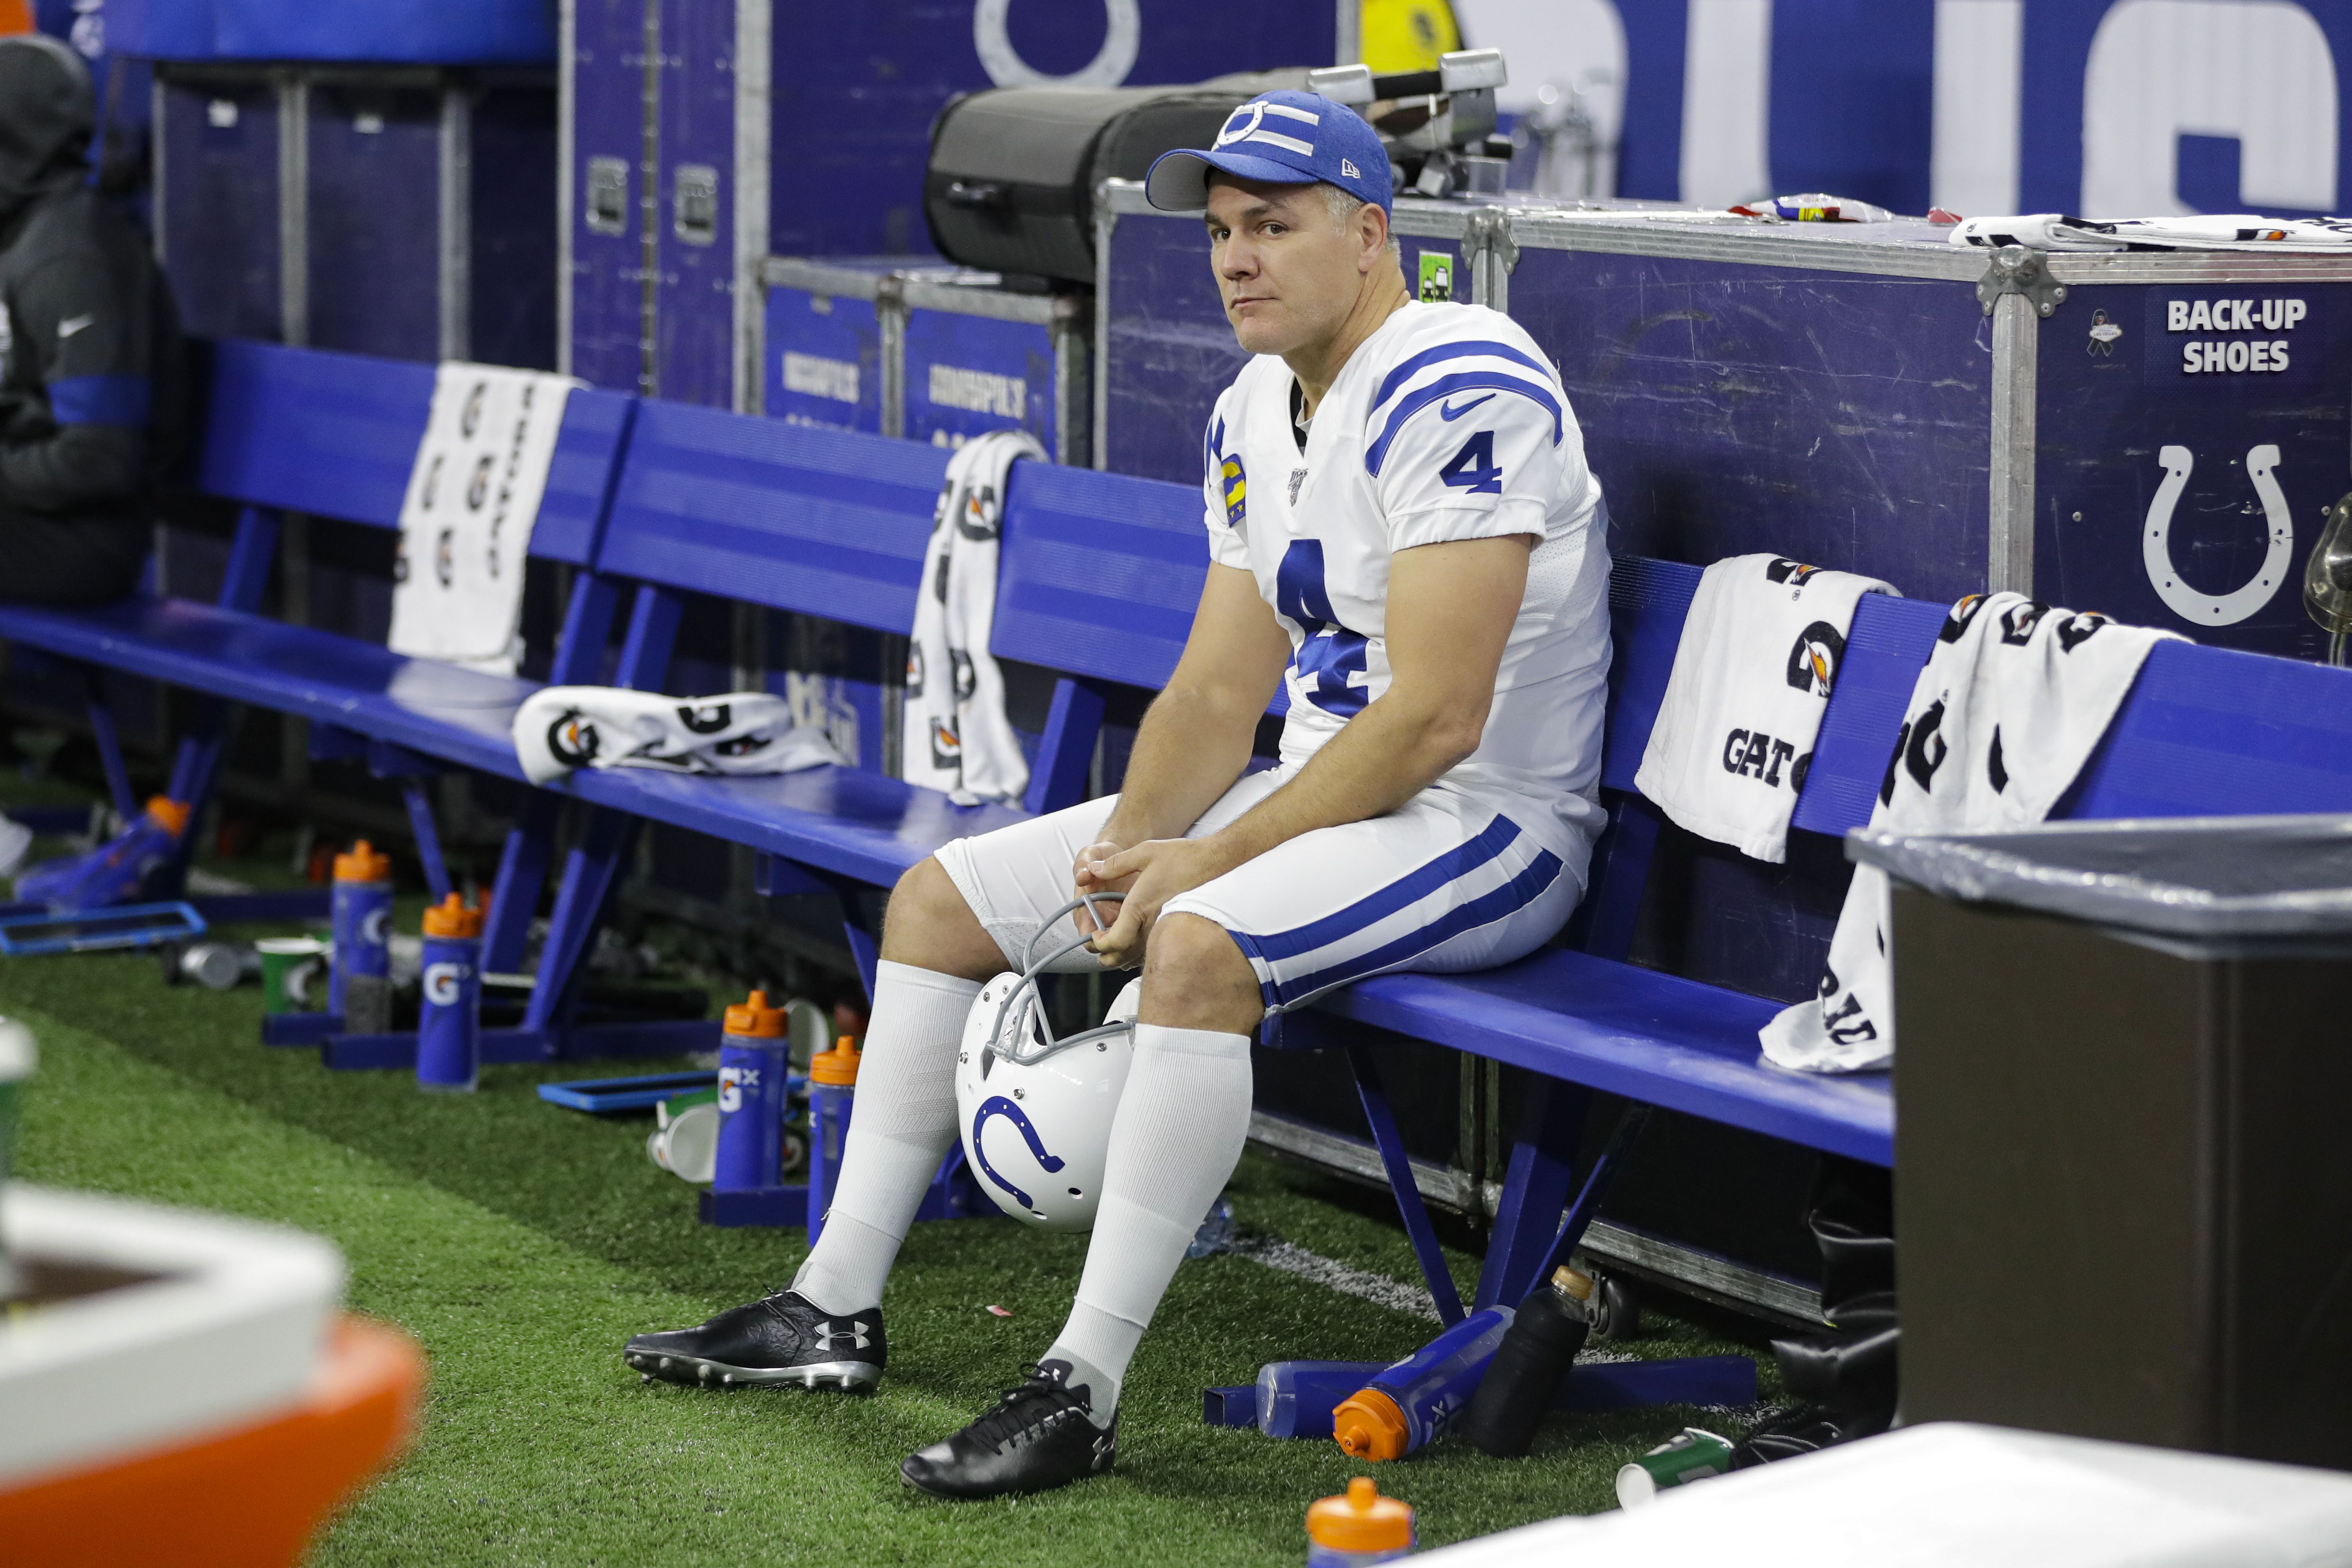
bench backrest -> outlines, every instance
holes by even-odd
[[[617,486],[597,570],[658,588],[692,592],[904,634],[912,626],[921,562],[950,453],[911,441],[796,425],[725,411],[652,401],[642,404]]]
[[[427,424],[436,374],[433,365],[235,341],[199,345],[205,419],[196,481],[201,491],[226,500],[395,529],[415,453]],[[576,387],[569,395],[546,493],[529,548],[532,556],[584,567],[593,560],[618,457],[626,443],[636,400],[608,391]]]
[[[2179,641],[2158,645],[2069,797],[2054,815],[2074,819],[2352,811],[2352,671]],[[1941,603],[1870,595],[1861,600],[1792,826],[1835,837],[1868,822],[1914,685],[1949,609]],[[1697,566],[1622,558],[1612,584],[1616,657],[1602,785],[1628,795],[1665,689],[1685,618],[1702,572]]]
[[[1014,468],[1007,498],[993,641],[995,653],[1074,674],[1156,689],[1166,684],[1184,647],[1210,563],[1199,490],[1188,486],[1037,463],[1020,463]]]

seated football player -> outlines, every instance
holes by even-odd
[[[692,1329],[631,1339],[629,1363],[673,1380],[868,1387],[883,1373],[883,1286],[927,1185],[958,1136],[953,1072],[973,997],[1075,894],[1116,889],[1125,900],[1065,967],[1143,968],[1140,1012],[1086,1264],[1067,1323],[994,1408],[902,1464],[905,1481],[940,1497],[982,1497],[1055,1487],[1112,1468],[1122,1380],[1175,1268],[1242,1154],[1252,1104],[1251,1040],[1262,1023],[1361,977],[1392,970],[1465,972],[1518,959],[1556,934],[1580,898],[1602,812],[1597,801],[1608,643],[1606,513],[1555,370],[1524,330],[1484,307],[1412,300],[1391,236],[1389,163],[1377,135],[1353,110],[1314,94],[1276,90],[1240,108],[1208,151],[1170,153],[1150,170],[1149,199],[1170,211],[1205,211],[1211,261],[1229,321],[1251,360],[1218,401],[1204,435],[1208,578],[1181,664],[1142,723],[1120,793],[945,847],[901,879],[890,904],[855,1116],[828,1223],[789,1288]],[[1250,772],[1255,730],[1278,689],[1289,698],[1278,766]]]
[[[90,186],[88,152],[96,121],[92,84],[82,58],[52,37],[24,33],[0,39],[0,549],[11,568],[0,580],[0,600],[76,606],[120,598],[135,586],[152,539],[155,489],[183,445],[186,420],[184,353],[171,295],[144,237]]]

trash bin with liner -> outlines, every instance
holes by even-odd
[[[2344,1151],[2352,1091],[2352,816],[2067,823],[2000,835],[1910,837],[1863,830],[1848,837],[1849,856],[1891,873],[1897,1020],[1895,1181],[1904,1421],[1963,1420],[2352,1469],[2352,1431],[2341,1402],[2352,1381],[2352,1163]]]

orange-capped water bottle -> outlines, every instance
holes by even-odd
[[[1381,1497],[1372,1478],[1360,1476],[1351,1479],[1345,1494],[1321,1499],[1308,1508],[1306,1522],[1309,1542],[1307,1568],[1356,1568],[1407,1556],[1415,1547],[1414,1510],[1399,1500]]]
[[[807,1237],[813,1247],[819,1238],[841,1163],[854,1106],[855,1089],[862,1056],[853,1037],[844,1034],[833,1050],[820,1053],[811,1060],[809,1090],[810,1132]]]

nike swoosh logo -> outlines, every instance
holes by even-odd
[[[1449,402],[1441,405],[1441,414],[1444,420],[1450,422],[1461,416],[1496,395],[1491,392],[1458,407]]]
[[[94,321],[94,315],[87,314],[62,320],[58,324],[58,336],[60,341],[70,337],[92,324]]]

